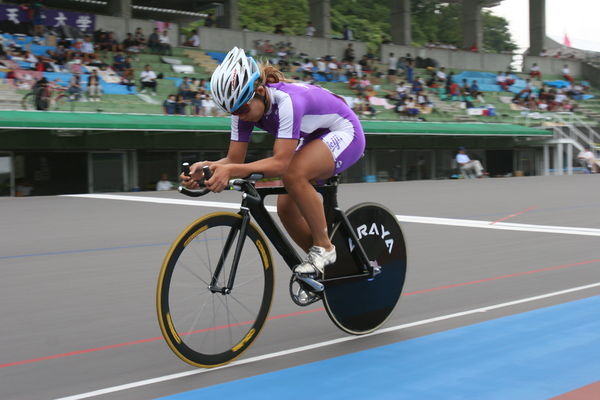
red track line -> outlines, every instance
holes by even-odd
[[[500,219],[490,222],[490,225],[515,217],[536,208],[536,206],[534,206],[524,210],[510,215]]]
[[[575,263],[565,264],[528,271],[494,277],[467,282],[448,285],[427,289],[420,290],[402,294],[402,296],[408,296],[442,290],[481,283],[497,280],[522,276],[543,272],[569,268],[596,263],[600,263],[600,259],[594,259]],[[0,369],[20,365],[29,364],[54,359],[67,357],[122,347],[132,345],[164,340],[162,337],[150,338],[94,348],[69,352],[31,359],[2,364],[0,364]],[[273,320],[286,318],[323,311],[323,307],[318,308],[273,316],[269,317],[268,320]],[[228,326],[220,326],[201,330],[204,331],[227,328]],[[253,322],[250,321],[235,324],[231,324],[231,326],[238,325],[249,324]],[[194,333],[193,331],[186,334]]]

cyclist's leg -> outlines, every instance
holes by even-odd
[[[333,175],[335,166],[331,151],[322,140],[313,140],[302,146],[300,150],[296,152],[282,179],[285,187],[309,226],[312,237],[313,245],[328,249],[332,247],[328,234],[323,205],[320,197],[311,182],[317,180],[327,179]]]
[[[288,195],[279,195],[277,201],[277,212],[280,219],[285,228],[292,238],[303,250],[308,251],[312,243],[312,235],[309,227],[294,200]]]

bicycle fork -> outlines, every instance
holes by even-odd
[[[250,219],[249,211],[246,207],[242,207],[239,213],[242,218],[238,227],[233,227],[229,233],[227,238],[217,265],[214,272],[208,289],[213,293],[220,293],[224,295],[231,293],[234,283],[238,265],[244,243],[246,230]],[[218,281],[223,269],[223,266],[233,244],[236,234],[238,237],[232,260],[231,269],[226,285],[222,287],[217,286]]]

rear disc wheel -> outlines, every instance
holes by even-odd
[[[325,268],[325,287],[323,298],[326,311],[335,325],[346,332],[359,335],[369,333],[377,329],[386,321],[393,310],[402,292],[405,279],[407,263],[406,248],[402,232],[396,218],[389,210],[375,203],[361,203],[347,211],[348,219],[367,255],[371,264],[380,267],[379,273],[371,278],[362,277],[327,281],[329,279],[361,274],[360,262],[353,243],[342,225],[338,223],[332,231],[332,242],[336,246],[337,258],[335,263]]]

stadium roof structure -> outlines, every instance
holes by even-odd
[[[143,114],[127,114],[60,112],[28,111],[0,111],[0,129],[21,130],[71,130],[94,131],[122,131],[201,132],[230,132],[230,119],[226,117],[201,117]],[[470,136],[531,136],[536,137],[553,136],[552,131],[533,128],[510,124],[484,123],[447,123],[361,120],[366,134],[405,135],[435,135]]]

